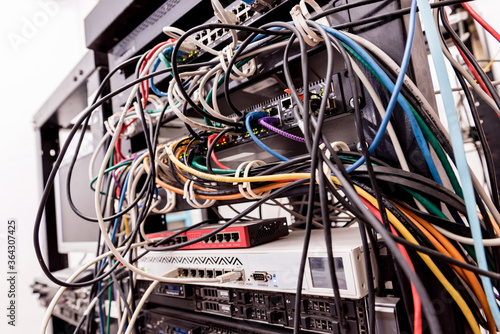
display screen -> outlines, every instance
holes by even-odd
[[[309,262],[311,274],[312,282],[314,288],[332,288],[332,285],[329,270],[328,259],[325,257],[309,257]],[[340,257],[334,257],[334,263],[339,289],[347,290],[347,285],[343,262],[343,259]]]

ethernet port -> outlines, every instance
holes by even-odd
[[[191,269],[190,272],[190,277],[197,277],[197,270],[195,269]]]
[[[216,238],[218,242],[223,242],[224,238],[224,235],[221,233],[220,233],[216,235]]]
[[[285,319],[285,315],[284,312],[280,311],[274,311],[270,312],[270,319],[269,319],[271,323],[283,323]]]
[[[215,243],[216,241],[216,235],[212,235],[209,239],[209,240],[211,243]]]
[[[230,242],[231,238],[231,234],[229,233],[225,233],[224,232],[223,237],[226,242]]]
[[[215,277],[218,277],[223,275],[223,271],[221,270],[215,270]]]
[[[186,236],[182,236],[181,239],[183,243],[188,241],[188,237]]]
[[[240,238],[239,237],[239,233],[231,233],[231,238],[233,241],[234,242],[238,242]]]
[[[176,237],[175,240],[175,244],[180,244],[182,242],[182,238],[180,237]]]
[[[281,101],[281,105],[283,110],[289,109],[292,105],[292,101],[291,97],[287,97],[289,98],[286,98],[282,100]]]
[[[183,277],[188,277],[189,273],[189,270],[187,269],[180,269],[180,276]]]
[[[280,295],[269,296],[269,301],[270,307],[274,308],[278,308],[283,306],[284,305],[283,301],[283,297]]]
[[[271,117],[274,117],[279,116],[279,111],[277,107],[273,107],[269,109],[269,113]]]
[[[198,277],[200,278],[204,278],[205,276],[205,270],[201,269],[198,269]]]
[[[214,276],[214,271],[212,270],[206,270],[206,277],[209,278],[213,278]]]

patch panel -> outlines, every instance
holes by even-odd
[[[218,43],[223,39],[229,37],[229,29],[221,28],[214,29],[210,29],[204,30],[195,36],[195,39],[200,42],[207,46],[211,46],[213,44]],[[243,25],[252,18],[258,13],[252,6],[242,2],[236,5],[227,7],[226,10],[232,13],[237,24]],[[218,19],[215,18],[205,23],[206,24],[215,23],[219,23]]]

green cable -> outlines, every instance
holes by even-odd
[[[162,61],[166,68],[171,68],[171,64],[162,52],[161,51],[158,55],[159,59]],[[174,77],[172,70],[170,73],[171,73],[172,77]]]
[[[106,319],[106,331],[107,333],[111,333],[110,330],[110,319],[112,299],[112,291],[111,287],[114,285],[110,285],[108,288],[108,311]],[[111,282],[111,279],[109,279],[109,282]]]
[[[132,161],[125,161],[127,162],[123,162],[111,167],[110,167],[104,171],[104,174],[106,174],[110,172],[111,171],[123,166],[132,164],[134,162]],[[95,191],[95,189],[93,186],[98,177],[97,176],[93,178],[90,184],[90,187],[92,191]],[[105,193],[100,192],[103,194]]]
[[[115,147],[113,147],[110,157],[109,161],[108,162],[108,167],[112,167],[113,163],[114,156],[115,152]]]
[[[447,216],[431,201],[419,193],[403,186],[401,186],[401,187],[416,199],[432,214],[440,218],[447,220],[449,220]]]
[[[449,179],[456,194],[463,198],[463,192],[455,173],[444,151],[434,135],[428,126],[423,120],[420,115],[406,99],[404,100],[409,106],[421,129],[425,137],[428,141],[435,151]],[[350,53],[359,61],[381,82],[380,78],[370,65],[354,50],[349,46],[343,43],[342,43],[348,52]]]
[[[193,167],[194,167],[199,170],[204,172],[208,172],[208,168],[200,163],[200,160],[205,158],[199,156],[195,156],[192,163]],[[212,168],[212,171],[217,174],[233,174],[237,171],[234,169],[226,169]]]
[[[410,108],[421,128],[422,132],[433,148],[438,156],[449,178],[451,184],[457,195],[463,199],[463,192],[459,182],[453,169],[442,147],[439,143],[437,139],[428,126],[425,122],[412,106],[410,104]]]
[[[398,186],[400,187],[407,192],[421,203],[430,213],[443,219],[449,220],[448,219],[440,209],[431,201],[419,193],[404,186]],[[350,157],[341,156],[343,160],[351,161],[353,162],[358,160]],[[373,163],[374,167],[378,165]]]

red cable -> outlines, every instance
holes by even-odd
[[[227,169],[225,170],[231,169],[221,163],[220,163],[216,156],[214,151],[211,152],[211,157],[214,162],[222,169]],[[210,146],[213,141],[217,135],[218,134],[213,134],[208,137],[208,146]],[[223,137],[219,139],[219,142],[226,137],[224,135]]]
[[[140,74],[144,70],[145,66],[158,49],[168,43],[171,43],[175,41],[174,39],[169,39],[165,42],[160,43],[150,50],[146,56],[140,67]],[[147,104],[147,100],[149,96],[149,85],[147,79],[146,81],[141,82],[139,86],[142,98],[142,105],[144,109]],[[121,140],[119,136],[115,144],[115,148],[114,163],[117,163],[117,161],[125,159],[121,151]],[[135,119],[128,124],[122,127],[120,131],[120,136],[124,132],[126,128],[136,121]],[[134,107],[132,107],[127,111],[129,112],[134,110]],[[149,73],[148,71],[145,75]]]
[[[461,56],[467,65],[467,66],[482,89],[491,97],[492,97],[489,91],[481,78],[475,68],[474,68],[469,60],[460,48],[456,42],[453,38],[451,38],[455,46],[459,52]],[[445,12],[444,16],[444,20],[445,18],[449,23],[447,14]]]
[[[415,288],[414,284],[410,282],[412,291],[414,310],[414,334],[422,334],[423,330],[422,325],[422,315],[421,300],[416,289]],[[372,213],[376,216],[378,220],[382,223],[382,218],[379,210],[368,201],[360,196],[360,197],[363,202]],[[413,264],[405,247],[398,243],[398,248],[411,268],[414,273],[415,271]],[[391,224],[390,228],[393,235],[398,236],[397,232]]]
[[[463,3],[461,4],[477,22],[486,30],[499,42],[500,42],[500,34],[491,27],[470,5],[471,4]]]
[[[460,53],[461,56],[466,63],[469,69],[478,83],[481,87],[488,95],[488,96],[492,97],[484,82],[481,78],[478,73],[469,60],[463,52],[458,46],[454,39],[453,42]]]

